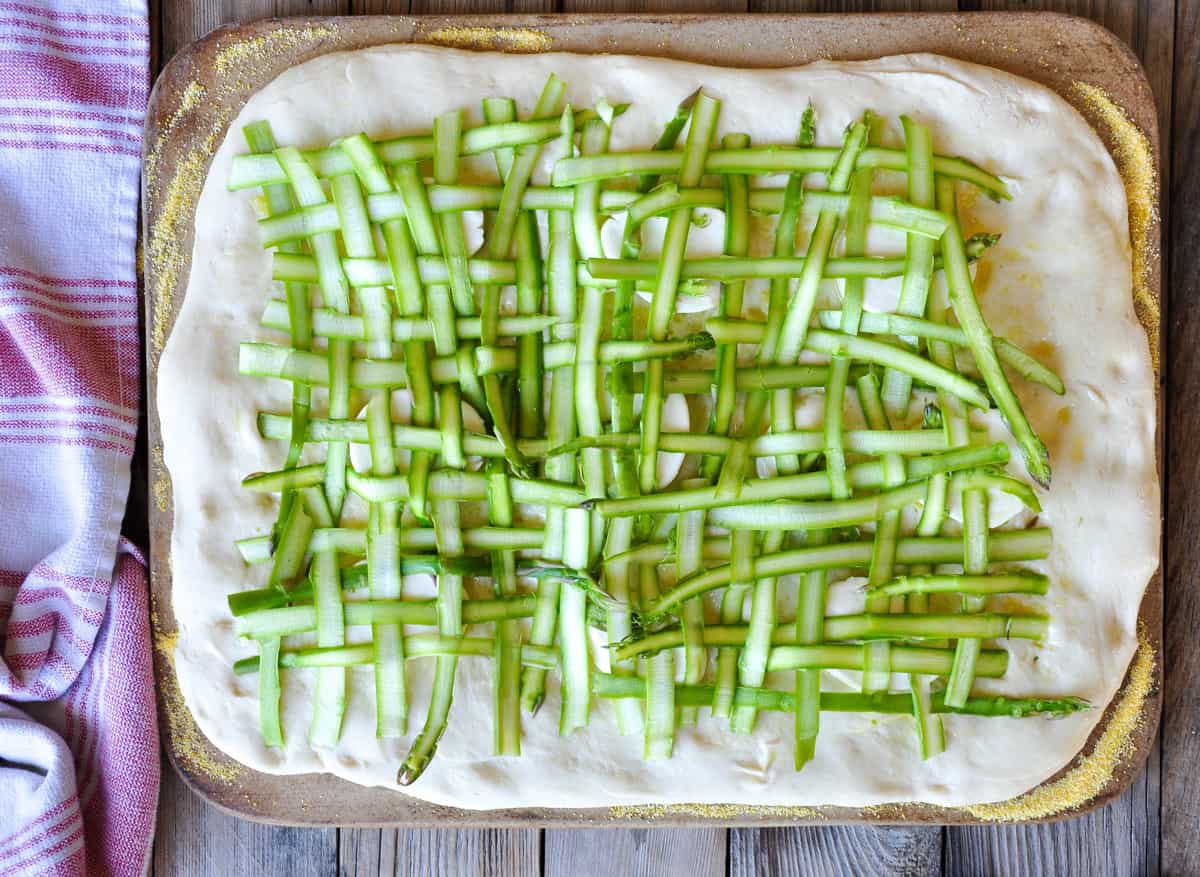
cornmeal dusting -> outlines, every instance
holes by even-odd
[[[1160,309],[1158,297],[1150,287],[1151,266],[1158,251],[1158,244],[1150,238],[1157,222],[1157,170],[1153,151],[1147,137],[1130,119],[1124,110],[1100,88],[1083,82],[1075,82],[1073,88],[1084,100],[1089,111],[1103,122],[1111,137],[1113,152],[1126,190],[1130,236],[1133,254],[1133,296],[1136,313],[1151,340],[1150,353],[1155,375],[1159,374],[1159,350],[1155,341],[1159,333]]]
[[[309,25],[302,28],[279,28],[255,37],[239,40],[220,50],[214,58],[214,69],[223,76],[238,72],[239,66],[248,61],[252,62],[251,71],[260,69],[262,58],[271,56],[280,52],[304,48],[334,33],[334,29],[329,26],[317,26]]]
[[[170,487],[165,475],[154,480],[152,486],[155,506],[159,512],[165,513],[169,509],[170,493]],[[154,461],[154,468],[158,471],[163,472],[167,471],[162,446],[157,445],[152,448],[152,453]]]
[[[526,28],[492,28],[476,26],[472,27],[444,27],[424,35],[426,41],[446,46],[465,49],[497,49],[505,51],[523,53],[534,53],[548,51],[552,46],[552,38],[543,31]]]
[[[145,176],[148,195],[160,204],[157,221],[148,231],[145,254],[149,268],[148,279],[149,293],[155,304],[151,329],[152,352],[157,355],[165,344],[175,288],[180,284],[184,260],[177,230],[185,215],[190,215],[204,177],[204,167],[208,152],[202,155],[195,151],[177,165],[176,172],[166,182],[165,191],[159,188],[158,170],[165,145],[172,141],[186,118],[205,101],[206,89],[197,81],[192,81],[182,91],[176,108],[160,126],[153,147],[146,155]],[[195,167],[197,161],[201,165],[198,172]]]
[[[1041,785],[1020,797],[997,803],[969,806],[964,809],[976,818],[986,821],[1027,821],[1041,819],[1083,806],[1099,795],[1112,780],[1118,767],[1135,754],[1134,734],[1145,719],[1144,710],[1147,699],[1155,685],[1155,655],[1143,625],[1138,630],[1139,646],[1131,665],[1127,684],[1091,752],[1081,757],[1078,764],[1058,779]]]
[[[819,820],[825,818],[820,810],[808,807],[766,806],[755,806],[720,804],[689,804],[657,805],[629,805],[615,806],[609,809],[609,815],[615,819],[669,819],[683,816],[719,820],[727,820],[753,817],[782,818],[790,821]]]
[[[163,709],[172,743],[171,749],[182,766],[191,772],[198,772],[227,784],[231,783],[244,772],[242,767],[231,760],[212,757],[212,746],[199,731],[178,690],[173,672],[159,677],[159,682],[163,689]],[[177,632],[165,633],[155,608],[151,609],[154,648],[162,658],[174,667],[174,658],[178,637]]]

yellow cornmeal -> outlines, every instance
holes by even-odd
[[[748,816],[761,817],[772,817],[790,820],[818,820],[826,818],[820,810],[807,807],[765,806],[761,807],[721,804],[680,804],[676,805],[630,805],[609,807],[609,815],[615,819],[659,819],[686,816],[718,820],[729,820]]]
[[[1151,340],[1150,351],[1153,368],[1157,377],[1159,370],[1159,351],[1156,341],[1159,332],[1160,310],[1159,301],[1150,286],[1150,266],[1160,247],[1150,236],[1157,220],[1157,173],[1154,155],[1147,137],[1103,90],[1091,84],[1076,81],[1072,87],[1084,101],[1088,110],[1103,122],[1111,137],[1113,153],[1126,189],[1133,262],[1133,298],[1137,315]]]
[[[159,677],[160,685],[166,686],[162,700],[169,735],[173,744],[171,748],[183,768],[229,784],[244,772],[244,768],[230,759],[212,756],[212,746],[200,732],[177,689],[174,674]],[[151,611],[154,647],[161,657],[173,666],[178,633],[164,634],[156,611],[153,607]]]
[[[166,482],[162,480],[156,480],[152,486],[155,505],[158,511],[164,513],[168,511],[170,499],[170,490]],[[162,446],[153,446],[152,453],[155,469],[164,472],[166,468]]]
[[[323,38],[331,35],[336,31],[330,26],[309,26],[300,29],[280,28],[252,38],[237,41],[219,50],[214,59],[214,69],[223,76],[240,71],[238,67],[247,61],[253,62],[245,72],[253,73],[259,69],[263,58],[272,56],[280,51],[306,47]]]
[[[976,818],[987,821],[1025,821],[1045,818],[1086,805],[1105,789],[1119,767],[1135,754],[1133,736],[1144,720],[1145,703],[1155,684],[1155,655],[1144,628],[1139,626],[1139,647],[1130,668],[1128,682],[1099,738],[1089,753],[1082,755],[1077,766],[1069,770],[1059,779],[1044,784],[1019,797],[998,803],[969,806],[964,809]]]
[[[161,126],[153,149],[146,155],[145,167],[148,195],[161,205],[156,223],[148,230],[145,253],[150,283],[149,293],[155,304],[151,333],[152,351],[156,356],[165,344],[174,291],[182,281],[181,273],[185,260],[177,231],[179,225],[192,214],[203,181],[206,163],[213,147],[194,150],[176,166],[175,173],[167,180],[165,192],[158,189],[157,171],[165,144],[169,143],[188,115],[201,105],[205,96],[205,88],[194,80],[183,89],[177,108]]]
[[[512,52],[533,53],[548,51],[552,46],[552,38],[544,32],[535,29],[523,28],[451,27],[446,27],[421,35],[424,41],[461,49],[493,49]]]

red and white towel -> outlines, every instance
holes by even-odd
[[[148,84],[149,39],[146,0],[0,0],[0,865],[0,874],[141,874],[148,860],[159,780],[145,575],[142,557],[118,535],[129,489],[129,466],[138,425],[140,355],[135,262],[140,151]]]

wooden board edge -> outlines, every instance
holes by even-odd
[[[308,18],[264,21],[223,27],[185,48],[165,67],[152,92],[147,118],[143,191],[151,193],[167,181],[156,175],[152,156],[173,137],[195,137],[198,129],[214,125],[213,108],[187,108],[187,89],[201,70],[223,51],[253,43],[276,32],[310,32],[306,49],[287,66],[327,52],[362,47],[339,39],[339,29],[351,24],[356,32],[382,23],[388,33],[368,43],[428,42],[440,32],[554,31],[564,27],[609,27],[622,21],[641,26],[722,26],[739,15],[602,15],[514,16],[365,17],[350,19]],[[223,795],[221,775],[232,769],[257,777],[268,777],[232,762],[203,738],[179,696],[169,653],[176,626],[170,606],[169,531],[173,515],[169,478],[161,457],[161,438],[155,401],[158,347],[152,334],[160,325],[170,332],[187,272],[176,272],[165,315],[160,312],[162,275],[147,261],[146,297],[148,418],[151,453],[151,570],[156,586],[152,588],[156,670],[165,746],[171,762],[191,788],[222,809],[246,818],[277,824],[335,825],[335,821],[276,819],[247,801],[244,808]],[[624,808],[616,818],[606,809],[571,811],[473,811],[442,808],[409,798],[429,816],[362,825],[446,825],[448,819],[458,826],[534,825],[599,827],[604,825],[747,826],[854,823],[887,824],[970,824],[984,821],[958,809],[907,804],[870,808],[795,808],[798,812],[782,815],[746,808],[744,815],[703,816],[703,808]],[[1062,26],[1103,45],[1111,57],[1119,58],[1122,77],[1132,75],[1149,103],[1118,104],[1149,141],[1155,153],[1155,201],[1160,197],[1157,120],[1146,74],[1128,47],[1106,29],[1086,19],[1055,13],[911,13],[853,16],[804,16],[804,20],[930,19],[968,28],[1002,21],[1012,27],[1020,18],[1059,19]],[[1148,587],[1139,616],[1154,660],[1154,677],[1134,739],[1134,751],[1125,755],[1120,773],[1082,806],[1025,821],[1050,821],[1071,817],[1104,805],[1127,788],[1151,749],[1161,712],[1162,563]],[[148,197],[142,202],[147,240],[152,241],[162,212],[160,199]],[[185,259],[190,258],[193,200],[183,206],[184,239],[175,243]],[[1149,283],[1162,311],[1161,262],[1157,249],[1149,263]],[[1160,389],[1157,451],[1160,480],[1163,461],[1163,395]],[[1112,718],[1107,713],[1073,765],[1083,761]],[[794,22],[798,16],[753,16],[756,22]],[[267,74],[241,95],[241,103],[278,72]],[[1096,125],[1077,95],[1060,93]],[[1110,66],[1094,70],[1101,82],[1117,77]],[[1150,337],[1160,357],[1164,338],[1160,329]],[[218,126],[218,143],[240,102]],[[195,760],[195,736],[208,751]],[[1155,211],[1152,236],[1158,240],[1162,231]],[[499,41],[473,48],[512,48]],[[1097,128],[1111,152],[1111,138]],[[1069,766],[1046,782],[1052,782],[1073,768]],[[1117,699],[1128,689],[1128,672]]]

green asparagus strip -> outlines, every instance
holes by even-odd
[[[722,256],[706,258],[686,259],[680,269],[681,281],[698,280],[769,279],[779,277],[793,277],[803,272],[806,261],[804,257],[782,258],[737,258]],[[826,260],[823,273],[824,278],[841,278],[854,277],[886,279],[902,275],[905,263],[904,258],[862,256],[858,257],[832,257]],[[605,284],[622,280],[653,280],[657,263],[646,260],[592,259],[583,264],[587,273],[580,282]],[[977,235],[965,243],[964,248],[968,262],[975,261],[998,239],[991,235]],[[360,265],[347,259],[346,270],[352,283],[366,284],[376,276],[378,270],[370,263]],[[311,263],[300,261],[305,257],[289,257],[289,264],[297,264],[298,271],[275,279],[302,279],[312,275]],[[477,270],[501,272],[497,266],[480,264]],[[943,264],[940,256],[935,262],[935,270],[942,270]],[[432,274],[436,267],[435,263],[429,269]]]
[[[847,450],[870,455],[894,454],[917,455],[947,450],[947,438],[937,430],[849,430],[843,435]],[[821,451],[824,446],[824,430],[795,430],[790,432],[769,434],[741,443],[745,453],[752,457],[791,455]],[[689,454],[705,454],[718,457],[732,454],[740,441],[717,436],[688,433],[664,432],[660,434],[660,450]],[[546,447],[544,443],[528,445],[541,449],[543,457],[573,453],[586,446],[616,450],[637,448],[639,441],[638,434],[611,432],[593,439],[580,438],[558,447]],[[260,433],[267,437],[287,438],[288,419],[273,415],[260,415]],[[425,443],[424,434],[397,427],[397,443]],[[336,427],[328,421],[316,420],[310,430],[309,437],[322,435]],[[349,436],[350,441],[362,441],[359,429],[352,423],[335,426]],[[481,455],[495,456],[490,447],[480,440]]]
[[[363,317],[351,314],[340,314],[325,308],[316,308],[311,311],[311,334],[317,337],[336,338],[361,342],[366,339]],[[498,335],[514,337],[536,336],[555,324],[555,318],[539,315],[500,317],[496,327]],[[391,339],[396,342],[433,341],[433,324],[426,318],[401,318],[393,319],[391,326]],[[267,304],[262,315],[262,324],[269,328],[290,332],[290,318],[286,303],[273,298]],[[456,330],[460,338],[475,340],[481,338],[481,319],[468,317],[456,319]]]
[[[642,688],[646,703],[646,719],[644,745],[644,758],[651,760],[670,758],[673,753],[675,733],[675,688],[676,659],[674,649],[663,649],[646,660],[646,680]],[[648,566],[641,566],[639,570],[643,603],[651,601],[658,595],[659,589],[654,570]],[[618,648],[613,656],[619,660],[629,660],[633,655],[622,655],[623,649]],[[677,645],[682,645],[682,637]]]
[[[496,645],[494,638],[467,636],[449,639],[436,634],[416,634],[404,637],[404,652],[406,659],[445,656],[494,658]],[[369,665],[374,661],[374,645],[366,644],[326,648],[305,648],[281,651],[278,658],[278,669],[298,669],[328,666],[345,667]],[[558,657],[553,650],[525,645],[520,656],[524,664],[550,670],[558,669]],[[261,673],[261,662],[258,655],[235,661],[233,668],[234,674],[243,675]]]
[[[901,116],[906,146],[908,197],[913,204],[928,208],[934,206],[935,198],[932,144],[929,130],[907,116]],[[935,243],[928,238],[910,234],[907,239],[906,266],[896,311],[900,314],[920,317],[925,313],[933,270]],[[900,371],[890,370],[884,374],[883,397],[887,408],[897,416],[904,417],[907,413],[911,388],[911,377]],[[901,336],[901,341],[910,347],[916,347],[916,337]]]
[[[399,625],[376,625],[372,632],[376,648],[375,677],[377,717],[377,737],[402,737],[406,731],[407,715],[407,695],[404,671],[403,630]],[[403,589],[401,558],[401,537],[399,523],[399,504],[393,500],[372,506],[376,525],[367,529],[367,557],[371,597],[380,600],[401,598]],[[367,422],[372,455],[372,473],[387,478],[396,471],[395,453],[391,438],[390,397],[386,392],[372,398],[367,407]]]
[[[786,499],[795,500],[821,498],[829,495],[829,479],[823,471],[766,479],[751,479],[746,481],[737,497],[721,497],[715,487],[678,490],[634,498],[602,500],[588,500],[588,505],[600,511],[605,517],[678,512],[682,510],[741,505],[748,508],[751,504]],[[929,477],[933,474],[1005,462],[1008,458],[1008,448],[1002,442],[982,447],[961,449],[913,459],[908,468],[909,478],[915,482]],[[878,488],[885,482],[882,462],[874,461],[850,466],[847,477],[854,488]],[[807,517],[805,511],[789,509],[783,512],[770,512],[771,506],[758,506],[764,513],[782,520],[791,515],[798,521],[809,521],[795,525],[803,529],[817,522],[816,518]],[[852,510],[869,513],[871,506],[850,506]],[[260,479],[276,479],[276,474],[256,476]],[[865,498],[866,503],[876,502],[876,498]]]
[[[463,155],[477,155],[544,142],[555,137],[560,132],[557,118],[481,126],[463,131],[461,149]],[[248,155],[234,157],[227,186],[231,190],[256,187],[286,182],[286,176],[279,162],[272,156]],[[434,136],[417,135],[376,142],[374,146],[384,163],[406,166],[434,158],[435,153]],[[330,177],[349,172],[352,168],[347,158],[336,146],[302,154],[304,159],[316,173],[323,177]],[[594,109],[576,111],[575,116],[580,124],[597,115]],[[612,107],[614,117],[622,114],[628,108],[625,104]]]
[[[320,648],[345,645],[345,623],[342,606],[337,555],[333,552],[323,552],[314,557],[314,572],[315,624],[317,632],[317,644]],[[345,668],[326,667],[318,669],[313,716],[309,732],[309,740],[312,745],[327,748],[335,746],[340,737],[346,702],[348,680]]]
[[[766,576],[757,578],[752,587],[750,619],[744,647],[739,658],[739,681],[743,686],[760,687],[765,679],[771,643],[776,624],[775,606],[777,593],[777,578]],[[731,724],[732,729],[737,733],[748,734],[754,730],[756,712],[752,706],[740,706],[735,708]],[[768,556],[780,550],[784,543],[784,534],[780,532],[770,532],[763,539],[763,554]],[[681,576],[682,581],[690,580]]]
[[[821,674],[818,668],[797,669],[795,685],[796,701],[794,768],[799,770],[815,757],[816,740],[819,732],[821,692]],[[824,639],[824,624],[828,578],[827,569],[815,569],[803,574],[799,591],[795,630],[796,642],[802,646],[810,646]],[[807,532],[807,545],[815,547],[827,544],[830,538],[828,531],[811,530]],[[786,659],[788,653],[775,649],[771,658],[777,663]]]
[[[562,705],[559,729],[560,734],[567,735],[587,725],[590,711],[590,663],[586,617],[587,597],[585,590],[573,579],[564,579],[559,592],[559,617],[560,661],[562,673]],[[563,561],[566,566],[576,571],[585,571],[589,562],[591,538],[589,531],[590,514],[583,509],[568,509],[564,516],[564,536]]]
[[[842,439],[844,398],[852,359],[843,355],[835,355],[831,361],[829,381],[825,390],[825,459],[831,482],[831,495],[835,498],[846,498],[851,494],[845,476],[845,452]],[[866,252],[870,192],[873,178],[872,168],[862,168],[854,171],[851,177],[849,200],[846,216],[844,252],[848,256],[858,256]],[[842,314],[839,329],[846,335],[855,336],[859,334],[863,306],[865,283],[862,277],[849,277],[844,280]],[[872,119],[866,119],[868,139],[875,127]],[[823,213],[818,221],[818,228],[814,233],[814,242],[817,232],[822,230],[820,224],[830,214]]]
[[[542,266],[536,219],[522,195],[521,210],[515,217],[515,240],[517,265],[516,292],[518,314],[535,314],[541,309],[542,291]],[[539,334],[521,335],[518,340],[518,433],[526,437],[541,434],[543,381],[541,361],[541,338]],[[484,101],[484,117],[489,124],[516,121],[516,101],[488,99]],[[515,154],[511,148],[496,150],[498,169],[506,185]],[[506,325],[502,316],[499,321],[498,335],[515,335]],[[500,209],[502,189],[494,204],[486,205]],[[431,199],[436,203],[436,195],[431,192]],[[552,86],[549,81],[543,92]],[[526,179],[525,192],[530,190]],[[493,224],[493,235],[497,234]]]
[[[941,340],[959,347],[966,347],[968,343],[965,333],[959,328],[903,315],[876,313],[862,314],[859,330],[866,334],[899,335]],[[1058,395],[1062,395],[1066,391],[1062,379],[1054,371],[1008,340],[997,336],[993,338],[997,356],[1000,360],[1026,379],[1042,385]],[[818,323],[825,328],[839,328],[841,321],[842,312],[834,310],[818,312]],[[758,331],[737,327],[739,336]],[[732,327],[721,331],[730,332]]]
[[[495,259],[507,258],[517,235],[518,226],[526,224],[520,220],[521,200],[541,151],[540,145],[530,144],[519,148],[513,153],[511,165],[504,177],[504,187],[488,244],[488,253]],[[482,379],[488,409],[496,434],[506,451],[506,458],[518,474],[528,475],[528,464],[517,446],[499,376],[486,374]],[[534,118],[558,118],[566,84],[552,74],[544,87],[534,111]],[[483,344],[489,347],[496,345],[499,313],[500,287],[492,285],[484,286],[483,304],[485,324],[491,326],[492,331],[484,333]],[[523,362],[526,373],[530,369],[528,344]],[[525,285],[533,281],[528,275],[530,266],[525,264]],[[524,244],[527,251],[530,244],[526,239]],[[528,299],[530,293],[527,289],[524,296]],[[530,255],[526,252],[525,257],[526,264]]]
[[[704,169],[706,173],[725,174],[830,173],[844,153],[839,148],[770,146],[743,150],[716,150],[709,153]],[[677,174],[684,163],[684,156],[677,152],[666,153],[649,151],[621,153],[594,157],[562,159],[555,167],[552,183],[555,187],[573,186],[585,181],[606,179],[631,174]],[[1003,180],[964,159],[936,156],[933,160],[934,171],[939,175],[972,183],[994,197],[1006,199],[1010,197]],[[863,150],[858,160],[861,166],[884,170],[905,170],[906,156],[903,150],[871,147]]]
[[[796,235],[802,198],[803,175],[792,174],[785,189],[784,199],[776,226],[774,252],[777,257],[786,258],[795,256]],[[771,282],[768,310],[768,328],[761,346],[759,360],[768,363],[781,344],[780,333],[787,308],[790,280],[775,277]],[[778,389],[770,395],[771,417],[771,431],[775,433],[790,432],[794,427],[794,393],[789,389]],[[798,146],[812,146],[815,135],[815,111],[810,103],[802,114]],[[744,430],[750,434],[758,430],[759,408],[763,403],[762,396],[757,394],[747,399]],[[782,475],[795,474],[799,469],[799,459],[789,455],[780,455],[775,464]]]
[[[445,728],[452,700],[457,664],[457,656],[449,655],[437,658],[430,704],[424,726],[411,747],[398,773],[397,784],[405,786],[411,784],[421,775],[433,757]],[[460,637],[463,633],[464,613],[462,575],[444,572],[438,578],[437,596],[435,601],[438,631],[443,637]],[[434,518],[438,536],[438,554],[454,557],[462,554],[463,548],[457,502],[439,499],[434,502]]]
[[[280,709],[281,690],[280,683],[280,651],[281,641],[278,636],[259,641],[259,655],[257,660],[259,671],[259,698],[260,728],[264,744],[273,747],[281,747],[284,741],[281,724]]]
[[[336,237],[332,232],[312,236],[311,243],[318,270],[318,278],[326,306],[343,313],[350,311],[349,286],[342,270]],[[305,206],[326,203],[327,199],[319,180],[294,148],[284,147],[275,150],[275,156],[284,171],[299,204]],[[331,418],[348,416],[349,396],[349,373],[351,350],[346,342],[334,340],[329,346],[328,356],[329,408]],[[330,442],[327,449],[325,491],[335,517],[339,515],[345,495],[345,471],[348,459],[348,445],[340,442]]]
[[[666,338],[674,311],[689,232],[692,224],[692,210],[684,207],[670,215],[657,270],[656,283],[650,306],[647,328],[648,337],[655,342]],[[663,398],[663,365],[659,359],[648,363],[641,421],[642,440],[639,475],[639,486],[643,493],[650,493],[656,487],[658,466],[658,438],[661,428]],[[702,93],[697,96],[691,111],[688,135],[682,155],[679,182],[681,186],[696,186],[701,180],[720,108],[720,102]]]
[[[395,601],[347,601],[343,603],[346,626],[370,625],[392,623],[431,626],[437,625],[437,608],[435,600],[399,600]],[[300,605],[254,611],[237,619],[234,627],[241,636],[258,639],[274,636],[284,636],[315,630],[317,623],[316,607],[312,605]],[[481,624],[509,618],[527,618],[533,615],[536,598],[526,595],[503,600],[488,600],[478,599],[463,601],[463,623],[468,624]]]
[[[902,576],[870,589],[877,595],[893,596],[911,594],[956,593],[982,595],[1012,593],[1044,594],[1048,591],[1049,580],[1045,575],[1023,572],[986,575],[932,575]]]
[[[990,717],[1020,718],[1040,715],[1054,717],[1067,715],[1092,708],[1091,704],[1079,698],[1008,698],[1000,696],[971,698],[963,707],[952,707],[944,703],[939,693],[931,697],[931,711],[938,714],[957,714]],[[821,692],[820,709],[826,712],[905,714],[911,710],[910,698],[903,694],[878,694],[866,695],[856,692]],[[736,703],[753,705],[758,709],[791,712],[795,710],[795,698],[791,693],[770,689],[748,689],[739,687],[734,695]],[[595,674],[593,688],[597,696],[609,698],[643,698],[647,687],[641,680],[616,677],[608,674]],[[714,686],[675,686],[678,702],[702,706],[708,702]]]
[[[998,531],[992,535],[989,546],[991,559],[996,562],[1011,562],[1043,559],[1049,554],[1052,544],[1052,534],[1048,528],[1034,528],[1026,530]],[[898,544],[896,560],[901,565],[961,564],[963,559],[962,539],[958,536],[901,538]],[[622,562],[639,563],[656,566],[673,558],[673,545],[665,542],[647,542],[621,555],[616,555],[606,560],[605,566]],[[842,543],[838,552],[819,568],[865,568],[869,565],[872,546],[871,541],[848,541]],[[705,560],[730,561],[731,555],[729,539],[712,539],[705,542],[703,548]],[[778,575],[804,571],[808,567],[806,563],[796,570],[774,571]],[[745,580],[746,576],[733,571],[733,581]]]
[[[726,217],[724,251],[726,255],[736,258],[745,258],[749,250],[749,180],[743,175],[728,175],[725,179],[725,209]],[[717,386],[708,430],[716,435],[727,435],[730,430],[736,402],[738,364],[736,343],[718,346],[717,361],[715,372]],[[740,318],[743,307],[745,282],[738,278],[722,284],[721,301],[721,315],[730,320]],[[749,147],[750,139],[746,134],[728,134],[721,143],[727,149],[743,149]],[[714,456],[707,456],[702,464],[702,474],[710,478],[714,476],[722,463]]]
[[[290,603],[301,604],[311,602],[313,595],[312,578],[306,578],[287,591],[276,588],[262,588],[232,593],[226,598],[231,613],[236,618],[260,610],[284,606]],[[451,558],[444,561],[435,555],[400,555],[400,575],[436,575],[445,564],[464,575],[471,576],[482,575],[490,570],[490,565],[483,558],[475,557]],[[343,591],[352,591],[368,587],[367,565],[342,568],[341,584]],[[471,539],[466,539],[466,544],[471,548]]]
[[[486,474],[452,469],[439,469],[432,473],[430,480],[430,494],[433,498],[460,501],[481,501],[487,499],[489,486]],[[510,483],[513,501],[521,503],[566,507],[579,505],[584,502],[584,492],[570,485],[551,481],[512,478]],[[408,481],[402,476],[381,476],[361,475],[352,471],[348,479],[351,490],[369,502],[383,502],[408,498]]]
[[[599,436],[603,430],[598,395],[601,379],[599,348],[603,330],[604,308],[603,295],[598,288],[584,288],[578,318],[574,375],[574,388],[577,426],[580,437],[591,438]],[[573,215],[573,227],[579,253],[583,258],[599,257],[602,253],[598,213],[599,187],[598,183],[586,183],[576,187]],[[582,478],[585,490],[592,497],[606,496],[606,484],[604,454],[599,448],[584,448],[581,453]],[[583,155],[606,152],[610,133],[608,126],[600,119],[585,124],[582,132],[581,149]],[[603,545],[603,521],[598,515],[590,522],[592,543],[588,558],[597,557]]]
[[[720,620],[723,625],[742,623],[746,596],[751,591],[753,570],[752,559],[757,549],[756,534],[751,531],[733,531],[730,537],[729,546],[730,558],[733,569],[733,579],[723,595],[720,610]],[[715,693],[712,703],[713,717],[718,718],[731,718],[733,712],[734,692],[736,688],[740,648],[729,646],[718,650]],[[700,546],[702,558],[704,553],[704,544]]]
[[[868,572],[868,589],[874,588],[889,580],[893,575],[901,512],[899,508],[892,507],[883,512],[877,524],[873,544],[872,559]],[[891,673],[890,644],[886,642],[870,643],[868,666],[862,678],[863,693],[887,691],[890,685]],[[856,386],[857,396],[868,426],[883,430],[890,428],[875,376],[869,373],[858,380]],[[905,468],[903,460],[897,455],[883,456],[884,488],[895,488],[905,481]],[[893,607],[886,597],[876,592],[868,590],[867,611],[876,613],[904,609],[903,605]]]
[[[1030,424],[1018,399],[1011,388],[997,358],[991,332],[978,305],[956,215],[951,211],[951,222],[942,238],[942,250],[951,305],[964,332],[977,366],[1006,423],[1022,452],[1027,473],[1042,487],[1049,488],[1051,475],[1047,449]],[[953,182],[939,181],[939,204],[954,201]]]
[[[840,543],[832,545],[813,546],[785,551],[756,559],[753,568],[755,578],[792,574],[817,569],[864,567],[869,564],[869,549],[865,554],[860,546],[871,543]],[[731,580],[731,568],[727,565],[705,571],[675,585],[672,589],[649,605],[642,608],[645,615],[653,617],[672,610],[685,600],[716,588],[727,586]],[[902,540],[897,551],[897,562],[906,563],[904,556],[905,545]],[[955,557],[955,553],[946,553],[939,556]],[[956,554],[959,559],[963,557],[961,550]]]
[[[522,669],[522,626],[517,620],[509,619],[497,623],[494,653],[494,754],[516,756],[521,750],[520,697],[520,676]],[[491,523],[501,527],[512,527],[514,513],[509,478],[499,461],[494,461],[489,467],[489,489],[488,506]],[[503,550],[493,554],[493,579],[496,598],[508,598],[517,595],[517,568],[515,551]]]
[[[702,600],[696,599],[685,603],[682,608],[682,622],[685,636],[684,647],[684,684],[696,684],[702,681],[707,671],[708,655],[703,642],[704,608]],[[687,511],[679,515],[676,532],[677,546],[677,575],[681,580],[703,570],[703,549],[705,518],[704,510]],[[691,707],[681,711],[678,722],[682,725],[694,724],[697,719],[697,711]],[[699,479],[700,485],[708,482],[704,479]],[[695,480],[684,484],[696,484]]]
[[[548,276],[549,312],[561,321],[550,331],[554,340],[573,340],[577,305],[575,279],[575,251],[570,212],[552,211],[549,218],[550,230]],[[547,420],[547,435],[552,445],[569,442],[576,434],[575,410],[572,395],[574,380],[571,366],[555,371],[552,375]],[[555,637],[561,586],[555,577],[543,577],[537,583],[537,609],[531,629],[530,642],[541,647],[552,644]],[[548,560],[562,560],[566,512],[558,507],[548,507],[542,556]],[[544,699],[545,672],[535,668],[525,668],[521,684],[521,704],[527,711],[536,712]],[[569,482],[574,480],[574,456],[565,455],[547,461],[544,468],[545,477],[549,480]],[[574,148],[574,117],[568,107],[561,116],[560,127],[564,151],[572,155]]]
[[[856,639],[861,640],[891,639],[895,638],[939,640],[949,637],[1041,639],[1048,629],[1049,619],[1041,615],[976,614],[922,615],[868,613],[859,615],[829,616],[825,618],[826,637],[832,640]],[[683,645],[684,632],[679,628],[669,628],[622,645],[617,651],[617,656],[622,659]],[[711,645],[723,645],[744,641],[750,631],[746,625],[727,626],[712,625],[705,628],[705,642]]]

